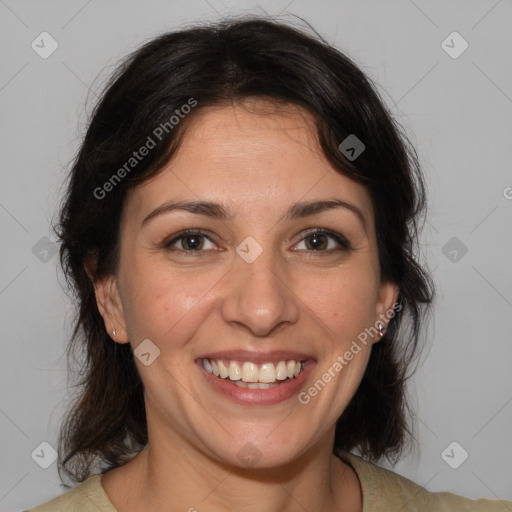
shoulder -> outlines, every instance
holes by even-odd
[[[392,510],[403,510],[409,512],[503,512],[507,510],[512,510],[512,502],[482,499],[474,500],[446,492],[430,492],[410,480],[391,471],[366,461],[360,457],[347,452],[341,451],[336,454],[354,469],[361,483],[363,498],[363,512],[388,512]]]
[[[117,512],[109,500],[101,484],[101,474],[93,474],[74,488],[51,500],[28,510],[24,512],[84,512],[92,510],[104,512]]]

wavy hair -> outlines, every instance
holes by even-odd
[[[162,34],[144,44],[120,63],[105,87],[89,119],[85,135],[71,167],[55,231],[61,243],[60,261],[77,310],[67,352],[70,375],[77,375],[76,394],[60,429],[58,470],[79,483],[89,476],[96,465],[104,472],[128,462],[147,444],[148,439],[142,382],[134,361],[131,345],[111,341],[96,303],[93,281],[117,272],[120,218],[128,191],[157,174],[175,153],[192,118],[205,106],[226,105],[256,97],[302,107],[313,116],[321,149],[336,169],[367,187],[374,209],[381,277],[398,285],[400,310],[391,320],[384,336],[373,348],[361,385],[337,422],[333,450],[358,450],[362,456],[372,460],[397,457],[412,434],[406,388],[412,363],[421,349],[420,326],[435,294],[431,278],[419,262],[417,253],[419,224],[425,210],[425,187],[416,151],[376,91],[376,86],[355,63],[311,29],[311,33],[273,19],[252,16],[205,23]],[[156,146],[118,181],[112,182],[113,174],[133,156],[133,152],[145,144],[158,126],[164,126],[193,97],[198,105],[172,129],[163,130]],[[365,150],[354,162],[347,159],[338,147],[349,134],[355,134],[365,145]],[[112,183],[106,198],[101,197],[106,182]],[[93,262],[91,278],[86,271],[86,263]]]

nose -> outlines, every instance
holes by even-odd
[[[264,251],[253,263],[248,263],[236,255],[234,266],[229,274],[228,284],[221,308],[223,318],[227,323],[236,324],[249,330],[253,336],[262,337],[267,337],[279,327],[283,327],[286,323],[293,324],[298,321],[300,312],[300,301],[291,288],[292,283],[289,275],[285,275],[283,268],[276,263],[270,251]]]

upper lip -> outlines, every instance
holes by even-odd
[[[224,360],[245,361],[252,362],[256,364],[260,364],[268,362],[276,362],[288,360],[302,361],[315,359],[311,355],[300,352],[285,350],[263,351],[233,350],[226,350],[222,351],[210,352],[197,358],[200,359],[217,359]]]

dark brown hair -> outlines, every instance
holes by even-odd
[[[70,367],[70,375],[78,374],[77,393],[60,431],[58,468],[77,482],[85,480],[97,463],[102,473],[125,463],[148,442],[142,383],[135,364],[130,344],[117,344],[110,339],[98,310],[92,282],[85,270],[85,262],[93,261],[93,280],[116,273],[119,251],[119,223],[127,192],[159,172],[174,154],[191,119],[206,106],[229,104],[251,98],[265,98],[276,102],[301,106],[314,116],[321,149],[336,169],[367,187],[373,201],[381,278],[398,284],[401,309],[391,320],[383,339],[373,347],[366,373],[353,399],[337,423],[334,450],[356,450],[369,459],[397,457],[411,433],[405,383],[420,346],[420,323],[434,295],[432,281],[417,261],[418,220],[424,212],[425,192],[416,152],[380,98],[373,83],[348,57],[324,41],[314,30],[312,35],[289,25],[257,16],[198,25],[162,35],[141,46],[118,66],[93,111],[81,146],[73,163],[55,231],[61,242],[60,260],[78,310],[67,353],[69,362],[78,361],[78,372]],[[351,162],[338,147],[352,133],[365,144],[365,151]],[[148,136],[157,143],[145,157],[125,167],[135,150],[148,143]],[[176,123],[170,118],[192,99],[197,103],[190,113]]]

